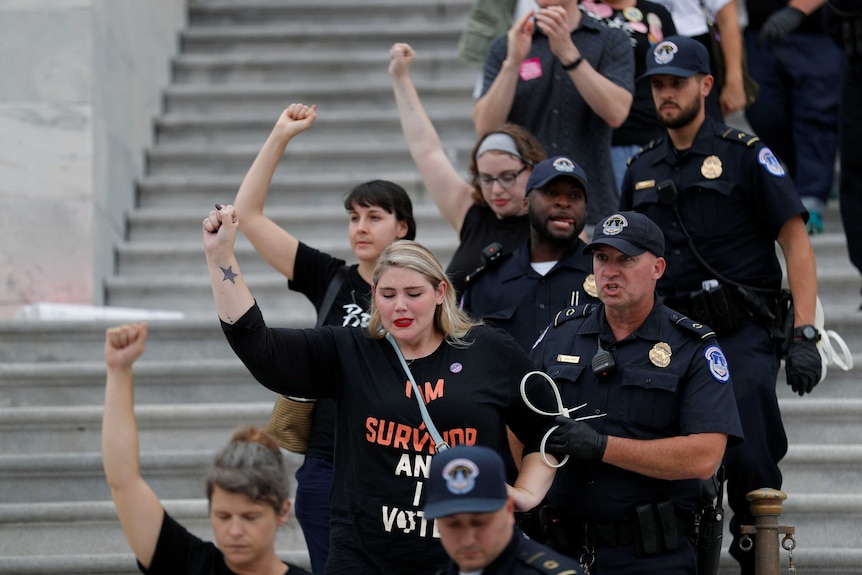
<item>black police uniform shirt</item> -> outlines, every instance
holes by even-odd
[[[618,343],[606,321],[604,306],[583,306],[562,311],[531,353],[531,357],[557,384],[566,408],[587,404],[571,416],[606,415],[585,421],[600,433],[625,438],[649,440],[703,433],[727,433],[729,444],[739,443],[742,432],[726,360],[712,332],[657,302],[642,326]],[[582,463],[570,462],[558,470],[555,482],[548,494],[548,501],[560,509],[564,517],[600,521],[626,521],[632,519],[636,505],[670,498],[683,510],[695,510],[700,494],[699,480],[671,481],[649,477],[601,462]],[[599,337],[603,347],[614,357],[616,367],[612,374],[600,380],[593,372],[590,362],[597,351]]]
[[[465,289],[465,277],[483,264],[482,251],[495,241],[502,245],[500,252],[504,254],[511,253],[527,240],[530,234],[528,217],[525,215],[500,218],[488,207],[482,207],[474,204],[469,208],[461,227],[460,236],[460,243],[446,270],[448,276],[453,283],[457,294],[462,294]]]
[[[516,528],[509,543],[499,556],[481,571],[482,575],[580,575],[582,572],[579,565],[576,561],[525,537],[521,531]],[[459,575],[459,570],[457,565],[454,561],[450,561],[446,568],[437,575]]]
[[[464,309],[473,315],[507,331],[524,349],[529,350],[544,330],[560,310],[573,305],[598,302],[592,272],[592,257],[581,253],[585,245],[580,239],[572,246],[548,273],[543,276],[533,269],[530,260],[530,240],[509,256],[504,256],[468,277],[464,301]]]
[[[662,203],[656,186],[666,180],[673,180],[678,190],[677,204],[680,216],[699,253],[710,266],[730,279],[751,286],[778,290],[781,284],[782,272],[775,250],[774,242],[782,226],[793,217],[807,213],[793,187],[792,181],[776,156],[755,137],[720,124],[707,117],[700,128],[690,149],[683,152],[676,152],[667,136],[654,142],[632,160],[624,179],[620,206],[621,210],[634,210],[645,214],[663,230],[666,239],[665,256],[667,269],[657,285],[658,292],[665,297],[681,297],[701,288],[701,281],[714,278],[696,259],[672,208]]]
[[[225,563],[223,554],[213,543],[202,540],[192,534],[165,512],[157,543],[150,566],[147,570],[138,562],[138,569],[147,575],[236,575]],[[287,575],[311,575],[309,571],[289,563],[284,563],[289,567]]]
[[[407,575],[432,572],[442,567],[446,559],[434,521],[422,518],[423,492],[434,447],[419,410],[414,393],[391,345],[384,339],[374,339],[362,328],[268,329],[256,304],[233,325],[221,324],[231,346],[259,383],[280,394],[337,398],[335,462],[331,503],[333,533],[353,534],[346,546],[374,559],[375,573],[389,572]],[[431,355],[413,360],[410,367],[435,426],[449,445],[480,444],[504,453],[508,449],[507,424],[525,445],[526,454],[537,449],[539,439],[553,422],[530,411],[520,397],[520,379],[533,368],[526,352],[501,330],[481,324],[466,336],[471,345],[460,349],[444,342]],[[530,382],[530,394],[537,394],[547,410],[553,404],[547,386]],[[337,571],[344,565],[356,565],[356,560],[330,553],[328,568]]]
[[[340,268],[345,265],[345,261],[331,256],[300,242],[297,250],[294,267],[294,280],[288,280],[289,289],[305,295],[318,312],[328,287]],[[371,286],[358,274],[358,265],[354,264],[348,268],[347,276],[340,287],[325,319],[323,325],[364,327],[368,325],[371,291]],[[316,403],[313,415],[309,444],[305,455],[332,461],[334,448],[335,406],[334,400],[324,399]]]

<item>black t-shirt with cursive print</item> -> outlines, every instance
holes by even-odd
[[[330,283],[345,262],[300,242],[297,251],[294,267],[294,279],[288,281],[288,286],[291,290],[305,295],[318,311]],[[336,296],[323,324],[334,326],[366,327],[369,319],[368,310],[370,306],[371,286],[358,274],[358,265],[354,264],[348,268],[348,273]],[[334,445],[335,408],[334,399],[322,399],[315,407],[312,420],[312,428],[306,455],[321,458],[332,461]]]
[[[366,329],[324,327],[307,330],[267,328],[256,305],[233,325],[221,323],[230,345],[260,383],[281,394],[336,398],[336,453],[331,504],[334,531],[327,572],[351,572],[415,574],[432,573],[447,560],[434,521],[422,517],[423,489],[434,449],[411,388],[393,349],[385,339],[372,339]],[[525,444],[525,453],[535,451],[544,431],[554,422],[529,411],[520,396],[521,377],[534,368],[525,351],[503,330],[482,325],[467,334],[470,347],[458,348],[444,342],[430,356],[415,359],[410,365],[433,422],[449,444],[481,444],[502,452],[508,449],[506,426]],[[536,376],[528,381],[527,391],[532,402],[547,410],[550,406],[550,389]]]

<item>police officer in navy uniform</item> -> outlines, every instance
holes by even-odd
[[[755,137],[717,123],[704,114],[703,101],[713,86],[705,47],[687,38],[669,36],[647,55],[647,70],[656,109],[667,130],[667,136],[650,144],[631,161],[624,180],[620,207],[644,213],[662,228],[666,242],[667,272],[658,283],[657,290],[669,306],[714,329],[732,368],[734,388],[746,442],[727,451],[726,463],[729,503],[733,510],[731,554],[741,562],[744,574],[754,574],[754,552],[744,553],[738,549],[738,525],[754,523],[745,495],[752,490],[765,487],[780,489],[783,480],[778,465],[788,447],[776,396],[775,383],[780,363],[779,349],[785,346],[787,383],[800,395],[811,391],[821,377],[821,359],[815,345],[820,333],[813,327],[817,287],[815,260],[805,226],[807,215],[780,160]],[[782,316],[787,308],[781,295],[782,271],[775,249],[776,240],[783,251],[794,311],[793,322],[785,331]]]
[[[512,254],[501,255],[467,277],[463,306],[472,315],[504,329],[527,351],[559,310],[570,306],[597,302],[591,257],[581,254],[584,243],[578,238],[586,222],[586,200],[589,190],[586,174],[578,164],[566,157],[558,156],[538,163],[529,177],[526,188],[530,226],[530,239]]]
[[[727,444],[738,442],[742,435],[727,362],[712,330],[664,306],[654,293],[656,282],[665,271],[664,238],[658,227],[646,217],[634,212],[619,212],[598,223],[586,252],[593,254],[593,266],[601,304],[563,309],[532,351],[533,362],[555,380],[566,408],[584,406],[556,419],[560,426],[550,435],[545,451],[573,458],[560,468],[546,499],[559,511],[564,549],[556,549],[591,564],[590,572],[600,575],[656,573],[697,575],[697,559],[692,534],[694,513],[701,502],[701,481],[711,478],[720,464]]]
[[[505,479],[503,461],[494,450],[481,446],[460,445],[436,454],[432,459],[427,486],[427,500],[423,511],[425,519],[435,519],[442,543],[452,561],[440,574],[479,573],[489,575],[580,575],[577,562],[525,537],[515,526],[513,498],[508,494]]]

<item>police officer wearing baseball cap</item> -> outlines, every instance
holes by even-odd
[[[646,573],[697,573],[696,549],[690,537],[694,513],[700,503],[700,480],[710,479],[720,465],[727,441],[738,442],[742,435],[727,363],[712,331],[661,304],[654,287],[665,271],[665,237],[649,218],[636,212],[618,212],[599,222],[584,252],[591,255],[600,304],[571,307],[559,312],[531,353],[534,363],[554,379],[566,407],[585,406],[571,414],[571,418],[590,417],[580,422],[560,415],[545,448],[551,453],[572,458],[559,471],[546,499],[559,511],[566,542],[557,551],[594,560],[594,569],[602,575]]]
[[[577,163],[564,155],[540,161],[534,168],[527,182],[528,217],[530,224],[530,239],[512,254],[495,257],[484,266],[468,276],[463,301],[464,310],[506,331],[525,349],[529,350],[537,338],[559,310],[568,306],[597,301],[590,257],[581,253],[585,243],[579,238],[586,221],[586,200],[590,189],[586,173]]]
[[[754,523],[745,494],[761,487],[781,488],[783,478],[778,465],[787,450],[787,439],[778,405],[776,383],[782,350],[786,348],[786,382],[800,395],[811,392],[821,377],[821,359],[815,345],[820,335],[813,326],[817,288],[815,259],[805,226],[808,215],[781,160],[756,137],[716,122],[704,114],[704,99],[713,86],[705,47],[692,39],[672,36],[655,45],[646,62],[656,110],[667,130],[666,136],[650,144],[631,161],[622,185],[621,208],[643,213],[656,223],[665,234],[667,267],[656,288],[666,305],[713,329],[734,370],[733,379],[746,442],[727,451],[728,500],[733,511],[731,554],[741,562],[743,575],[754,575],[754,554],[739,550],[739,526]],[[787,262],[787,279],[793,304],[795,332],[789,342],[785,342],[786,296],[781,292],[782,270],[775,248],[777,241]]]
[[[515,526],[513,498],[508,495],[503,461],[496,451],[486,447],[461,445],[436,454],[432,459],[427,485],[427,499],[423,511],[425,519],[435,519],[442,543],[452,562],[440,573],[453,575],[464,573],[535,575],[579,575],[577,562],[525,537]]]

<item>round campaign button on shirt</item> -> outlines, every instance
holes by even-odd
[[[456,374],[461,372],[463,368],[462,364],[456,362],[450,365],[450,370],[451,372]]]

